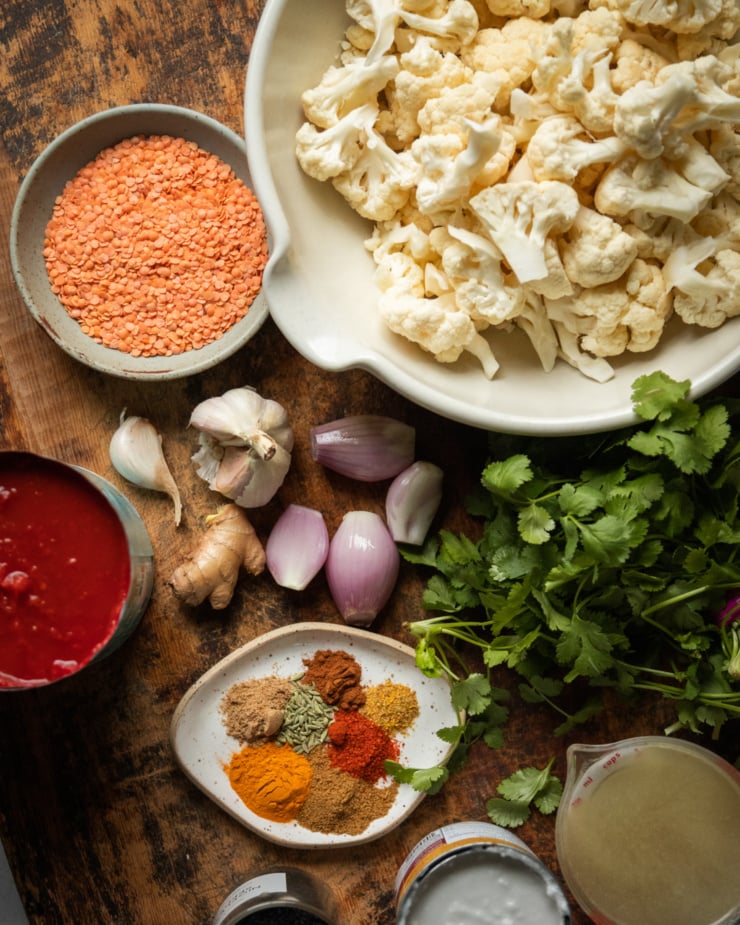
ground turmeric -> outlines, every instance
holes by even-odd
[[[311,764],[305,756],[297,753],[289,746],[281,746],[272,741],[259,746],[248,745],[233,755],[226,769],[232,787],[248,808],[258,816],[277,822],[288,822],[295,818],[308,796],[312,778]]]
[[[200,605],[207,597],[213,610],[224,609],[231,601],[241,565],[254,576],[260,574],[265,568],[265,550],[242,509],[234,504],[226,504],[217,513],[207,518],[207,530],[188,558],[171,576],[169,583],[176,597],[184,603],[193,606]]]

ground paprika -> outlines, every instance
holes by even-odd
[[[329,757],[332,765],[369,783],[375,783],[386,775],[384,763],[386,759],[397,760],[399,753],[399,745],[377,724],[365,716],[355,711],[337,711],[328,729],[329,749]]]

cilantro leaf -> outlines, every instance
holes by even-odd
[[[520,825],[529,818],[532,804],[543,814],[550,814],[556,810],[560,802],[563,790],[560,780],[551,773],[553,758],[544,769],[529,767],[518,770],[499,784],[497,790],[501,797],[489,799],[486,804],[486,811],[493,822],[506,827],[514,827]]]

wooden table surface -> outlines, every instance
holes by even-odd
[[[461,501],[478,476],[485,457],[486,435],[415,407],[363,372],[326,373],[296,354],[270,320],[244,350],[215,369],[178,383],[140,384],[105,376],[82,366],[58,349],[30,318],[15,287],[7,254],[10,216],[20,181],[35,157],[61,131],[86,115],[116,105],[152,100],[199,109],[241,133],[243,88],[251,40],[263,4],[248,0],[3,0],[0,12],[0,123],[3,131],[0,172],[0,448],[25,448],[93,469],[120,487],[142,514],[155,546],[157,573],[151,604],[134,636],[121,650],[78,676],[43,690],[8,694],[0,698],[0,833],[27,913],[33,925],[207,925],[226,895],[247,877],[277,864],[301,867],[324,877],[336,894],[345,925],[390,925],[394,920],[393,884],[398,866],[418,839],[435,827],[454,820],[485,819],[485,802],[501,779],[526,763],[542,766],[555,755],[555,771],[563,778],[569,741],[611,741],[629,734],[661,733],[666,718],[661,704],[645,701],[639,710],[611,710],[567,741],[553,737],[554,716],[514,700],[504,748],[475,748],[468,764],[438,795],[426,798],[412,816],[386,837],[352,850],[288,850],[251,834],[193,786],[175,764],[167,736],[173,712],[188,687],[223,655],[269,630],[303,620],[340,621],[321,576],[301,595],[279,589],[268,575],[243,579],[228,611],[189,610],[176,604],[164,581],[189,548],[216,501],[190,463],[195,437],[186,428],[191,409],[203,398],[246,384],[286,405],[297,435],[292,469],[276,500],[252,517],[263,540],[282,506],[294,501],[320,508],[333,532],[345,511],[360,507],[381,510],[384,487],[356,484],[321,470],[309,457],[309,426],[350,413],[388,413],[417,426],[417,456],[440,463],[448,476],[440,523],[452,529],[466,525]],[[125,485],[109,463],[108,443],[122,409],[148,417],[162,434],[170,464],[183,493],[184,523],[175,530],[168,498]],[[405,564],[392,602],[373,628],[408,643],[402,621],[421,613],[422,576]],[[553,817],[534,817],[517,832],[557,874]],[[574,925],[584,925],[586,917],[574,907]]]

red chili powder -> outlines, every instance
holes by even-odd
[[[329,751],[330,762],[335,767],[370,783],[374,783],[386,776],[384,760],[397,760],[399,753],[398,743],[373,721],[355,711],[337,711],[332,722],[328,727]]]
[[[103,345],[140,357],[168,356],[196,349],[214,341],[246,315],[259,290],[267,257],[266,231],[262,211],[253,193],[222,160],[184,139],[155,135],[135,136],[103,151],[68,182],[56,202],[46,232],[44,255],[52,290],[84,332]]]
[[[126,533],[114,510],[84,476],[57,463],[21,453],[0,454],[0,687],[34,687],[72,674],[88,662],[113,634],[128,592],[130,577],[130,563]]]

